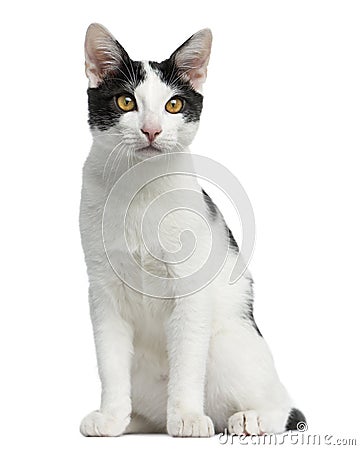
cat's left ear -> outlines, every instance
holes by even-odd
[[[184,78],[188,80],[197,91],[201,91],[202,86],[206,79],[207,73],[207,66],[209,61],[212,41],[212,34],[209,28],[201,30],[193,35],[186,41],[171,55],[170,59],[174,60],[176,65],[182,74]]]
[[[128,64],[130,59],[127,53],[106,28],[100,24],[96,23],[92,23],[87,29],[85,41],[85,71],[89,81],[89,87],[93,88],[98,86],[106,76],[116,73],[120,66]]]

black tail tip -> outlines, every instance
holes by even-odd
[[[295,408],[294,408],[290,411],[286,425],[286,431],[306,431],[307,429],[307,422],[305,417],[303,413],[299,410]]]

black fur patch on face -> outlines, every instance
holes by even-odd
[[[123,94],[134,94],[134,91],[139,84],[145,80],[146,74],[141,61],[129,61],[126,67],[123,66],[113,73],[104,78],[97,88],[88,88],[88,99],[89,117],[88,122],[91,128],[97,128],[102,131],[106,131],[117,123],[121,115],[125,113],[118,108],[115,101],[115,96]]]
[[[185,102],[182,114],[185,122],[194,122],[199,121],[203,104],[203,97],[201,94],[194,90],[189,81],[184,80],[181,73],[177,67],[173,58],[170,58],[160,63],[150,61],[149,63],[159,76],[161,80],[175,91],[178,96],[182,98]]]

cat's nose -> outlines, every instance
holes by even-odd
[[[150,143],[151,144],[162,131],[163,130],[159,128],[149,127],[143,127],[145,128],[141,128],[141,132],[146,135]]]

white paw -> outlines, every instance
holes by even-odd
[[[257,412],[252,410],[247,410],[249,411],[244,411],[238,412],[233,415],[229,418],[228,425],[229,432],[238,435],[244,435],[242,434],[251,435],[258,435],[263,434],[259,426],[259,421]]]
[[[201,415],[186,414],[181,416],[175,415],[169,417],[167,423],[167,430],[168,434],[172,436],[183,437],[209,437],[214,435],[214,427],[212,421],[209,416]]]
[[[99,411],[93,411],[84,418],[81,423],[80,427],[80,431],[83,435],[88,437],[93,436],[99,437],[104,436],[112,437],[122,435],[130,421],[130,416],[123,418],[121,418],[105,414]]]
[[[279,409],[277,410],[263,411],[259,413],[259,425],[263,433],[272,433],[276,434],[285,432],[286,424],[289,414],[288,409]]]

